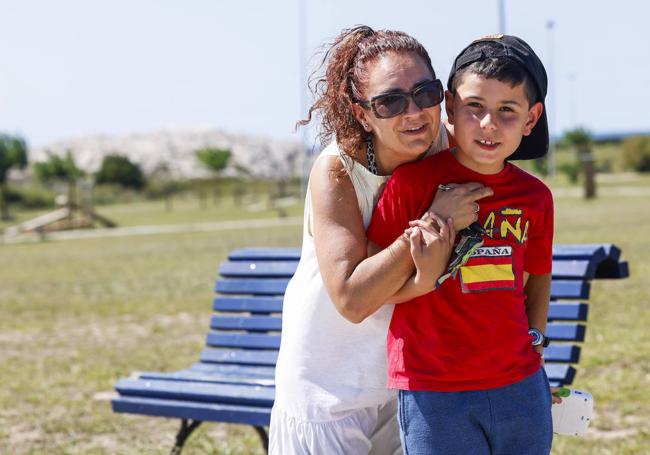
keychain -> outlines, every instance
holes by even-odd
[[[447,278],[451,277],[456,278],[458,271],[469,259],[476,250],[483,245],[483,236],[487,234],[486,230],[476,221],[469,226],[459,231],[460,241],[454,249],[447,272],[438,279],[435,287],[439,287]],[[446,191],[452,188],[445,185],[439,185],[439,189]]]

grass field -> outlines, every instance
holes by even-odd
[[[0,246],[0,383],[0,453],[25,454],[168,454],[179,422],[111,413],[109,397],[116,380],[135,370],[176,370],[195,362],[204,342],[216,269],[229,250],[240,246],[299,245],[300,227],[256,228],[253,223],[250,230],[78,240]],[[620,246],[630,264],[630,279],[593,282],[589,326],[575,386],[593,392],[597,411],[586,438],[555,437],[553,454],[636,454],[650,451],[650,283],[650,205],[648,201],[649,179],[628,176],[604,182],[598,200],[586,202],[558,183],[560,197],[556,199],[556,242],[613,242]],[[101,212],[130,224],[174,223],[276,215],[272,211],[252,212],[212,209],[200,212],[197,203],[188,201],[166,216],[162,204],[107,206]],[[259,439],[251,428],[209,423],[200,428],[188,442],[185,454],[261,454]],[[640,190],[621,194],[615,190],[623,186]],[[300,207],[293,207],[290,214],[300,213]]]
[[[277,217],[281,211],[283,215],[289,216],[302,215],[300,203],[293,203],[287,207],[275,208],[266,194],[254,200],[250,197],[243,198],[241,204],[236,204],[231,195],[224,196],[216,206],[213,200],[207,199],[203,208],[201,202],[192,192],[172,197],[171,211],[167,209],[165,201],[161,200],[139,200],[129,203],[122,203],[110,205],[99,205],[94,208],[97,212],[113,221],[120,227],[148,225],[212,222],[219,220],[234,220],[252,218],[258,218]],[[52,209],[26,210],[21,211],[12,209],[11,214],[13,219],[9,221],[0,221],[0,231],[12,225],[20,223],[47,212]]]

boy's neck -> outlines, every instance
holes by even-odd
[[[485,175],[492,175],[497,174],[503,170],[505,166],[505,161],[500,160],[498,163],[481,163],[472,159],[466,154],[465,154],[458,144],[450,151],[459,164],[477,173]]]

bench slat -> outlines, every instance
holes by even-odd
[[[572,244],[566,245],[560,244],[558,245],[553,245],[552,254],[553,259],[589,260],[597,263],[602,261],[608,257],[603,244]]]
[[[248,365],[275,366],[277,361],[278,351],[231,349],[206,348],[201,353],[200,362],[211,363],[231,364],[244,365]]]
[[[283,297],[242,297],[218,296],[213,301],[213,310],[225,312],[252,312],[277,313],[282,312],[283,302]]]
[[[544,358],[545,362],[571,363],[575,363],[579,362],[581,350],[579,346],[567,344],[563,344],[551,343],[548,347],[544,349]]]
[[[570,385],[573,381],[575,377],[576,370],[571,366],[567,364],[551,363],[545,363],[544,368],[548,377],[549,381],[555,384],[566,385]]]
[[[584,341],[585,331],[585,326],[581,324],[563,323],[548,323],[546,329],[546,334],[551,340],[562,341]]]
[[[549,321],[559,320],[576,321],[586,321],[588,316],[588,307],[587,303],[567,301],[551,301],[549,306],[548,317]]]
[[[195,364],[191,368],[171,373],[155,372],[143,372],[139,374],[138,379],[145,380],[154,379],[152,380],[181,381],[232,384],[256,385],[269,387],[274,385],[275,368],[271,367],[249,367],[236,370],[224,369],[224,367],[232,367],[232,365],[215,365]]]
[[[224,277],[266,277],[291,278],[295,272],[297,267],[298,261],[256,261],[243,260],[239,261],[234,261],[226,262],[221,265],[219,273]]]
[[[289,279],[223,279],[216,282],[216,291],[220,293],[229,294],[277,295],[284,294]],[[551,287],[551,295],[553,299],[568,298],[577,298],[588,299],[590,287],[588,281],[574,280],[553,280]]]
[[[553,279],[567,279],[590,280],[594,278],[596,269],[596,262],[585,260],[553,260],[552,265],[552,275]]]
[[[612,244],[557,244],[553,246],[553,258],[582,259],[592,260],[598,262],[608,258],[617,262],[620,259],[621,249]],[[258,248],[245,248],[233,250],[227,258],[232,261],[239,260],[299,260],[301,253],[300,248],[269,248],[262,247]]]
[[[241,405],[246,404],[254,406],[271,407],[274,399],[274,388],[264,387],[256,385],[226,384],[183,381],[170,381],[150,379],[120,379],[115,388],[121,395],[196,401],[216,403]]]
[[[553,259],[561,259],[588,260],[596,266],[594,278],[625,278],[629,276],[629,268],[626,261],[620,261],[621,251],[618,247],[612,244],[584,244],[580,245],[558,245],[553,248]]]
[[[227,333],[210,331],[207,336],[206,345],[213,347],[227,347],[242,348],[265,349],[279,349],[280,345],[280,335],[233,333]]]
[[[590,286],[589,282],[577,280],[552,280],[551,287],[551,297],[553,300],[562,299],[567,299],[571,298],[576,299],[589,299]]]
[[[214,329],[231,330],[264,331],[280,331],[282,328],[282,320],[280,317],[262,316],[245,316],[241,317],[227,316],[212,316],[210,327]]]
[[[285,292],[289,279],[222,279],[216,282],[216,292],[227,294],[242,294],[265,295],[281,295]]]
[[[301,248],[244,248],[232,251],[227,258],[232,261],[239,260],[299,260],[301,255]]]
[[[137,414],[191,420],[221,422],[262,426],[268,426],[270,422],[270,408],[264,407],[232,405],[163,399],[127,396],[121,396],[112,400],[112,407],[114,412]]]

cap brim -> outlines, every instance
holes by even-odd
[[[533,129],[530,135],[522,137],[522,140],[519,146],[515,152],[506,159],[510,160],[527,160],[541,158],[547,154],[549,147],[549,135],[547,118],[546,113],[546,109],[544,108],[542,115]]]

